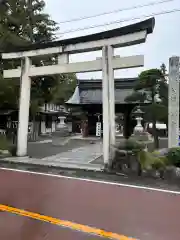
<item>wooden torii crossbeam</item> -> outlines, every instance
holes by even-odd
[[[74,73],[98,71],[102,71],[103,75],[103,83],[102,81],[103,95],[103,152],[104,164],[109,165],[113,156],[113,149],[109,147],[115,144],[115,114],[114,79],[114,70],[127,68],[142,67],[144,64],[144,56],[142,55],[125,57],[114,56],[113,49],[115,48],[128,46],[143,43],[146,41],[147,35],[153,32],[155,21],[154,17],[147,20],[123,27],[103,32],[80,37],[41,44],[34,44],[29,46],[13,49],[9,49],[1,55],[3,59],[24,59],[24,64],[23,69],[14,69],[4,70],[4,78],[21,78],[21,89],[19,111],[18,142],[17,140],[17,156],[23,156],[27,154],[27,142],[29,113],[30,95],[31,83],[31,77],[67,73]],[[94,61],[89,61],[69,63],[69,54],[88,52],[102,49],[102,58],[95,59]],[[34,57],[47,55],[51,55],[53,54],[58,55],[58,64],[54,65],[37,67],[31,65],[31,60]]]

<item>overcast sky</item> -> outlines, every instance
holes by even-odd
[[[124,48],[120,48],[115,51],[115,55],[127,56],[139,54],[144,54],[145,58],[145,69],[159,67],[164,62],[168,66],[168,60],[170,56],[175,55],[180,56],[180,11],[178,12],[155,17],[156,20],[155,27],[153,34],[149,35],[145,44],[138,45]],[[155,0],[133,0],[129,1],[111,0],[92,0],[88,1],[78,0],[46,0],[46,10],[57,23],[74,18],[82,17],[119,9],[152,2]],[[115,14],[106,15],[81,21],[62,24],[59,25],[60,29],[57,36],[61,39],[89,34],[119,27],[133,23],[134,21],[129,21],[125,22],[81,31],[77,31],[72,33],[68,33],[60,34],[63,32],[92,25],[101,24],[126,18],[130,18],[138,16],[147,15],[154,13],[176,9],[180,9],[180,0],[176,0],[166,3],[127,11],[119,12]],[[135,77],[139,72],[143,70],[142,68],[135,68],[137,69],[119,70],[115,71],[115,77]],[[101,55],[100,51],[95,53],[87,53],[83,55],[81,54],[75,55],[71,57],[71,61],[77,61],[92,60]],[[101,73],[87,73],[85,74],[78,74],[78,77],[82,78],[93,77],[101,77]],[[136,21],[144,20],[146,18],[142,18]]]

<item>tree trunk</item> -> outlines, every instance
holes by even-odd
[[[154,110],[152,113],[152,131],[154,139],[154,148],[157,149],[159,148],[159,142],[158,133],[156,127],[156,117],[154,113]],[[153,86],[152,88],[152,102],[153,106],[155,102],[155,91]]]
[[[152,124],[152,131],[153,129],[152,133],[153,131],[154,143],[154,148],[157,149],[159,148],[159,140],[157,131],[156,126],[156,121],[157,120],[153,119]]]
[[[88,136],[88,125],[87,120],[83,120],[81,123],[82,135],[83,138]]]
[[[36,118],[34,114],[32,118],[33,129],[32,136],[32,140],[35,140],[36,139],[35,134],[36,136]]]
[[[130,125],[131,124],[130,117],[130,112],[128,109],[126,112],[125,110],[124,116],[123,131],[123,135],[125,139],[129,139],[130,135],[131,137],[132,132],[131,131],[132,129]]]

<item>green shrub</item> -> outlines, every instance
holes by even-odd
[[[15,145],[13,145],[10,143],[5,135],[0,135],[0,150],[8,150],[11,154],[12,156],[16,156],[17,146]]]
[[[165,168],[169,163],[167,157],[163,156],[161,156],[157,153],[159,152],[147,152],[142,150],[138,154],[138,160],[140,164],[142,169],[153,169],[160,170]]]
[[[0,150],[9,150],[9,144],[7,139],[5,135],[0,135]]]
[[[168,164],[168,162],[167,157],[161,156],[163,157],[155,157],[153,158],[151,163],[152,169],[161,170],[161,169],[165,169],[165,168]]]
[[[141,150],[137,155],[139,163],[140,163],[142,169],[147,169],[151,167],[151,157],[152,159],[151,153],[143,150]]]
[[[118,148],[119,149],[129,151],[139,151],[145,148],[145,144],[142,142],[137,141],[128,139],[129,140],[127,140],[119,145]]]
[[[155,157],[159,157],[160,156],[160,152],[157,150],[156,150],[152,152],[152,155]]]
[[[171,148],[168,153],[167,156],[168,160],[170,164],[176,166],[176,167],[180,167],[180,147],[176,147],[178,148]]]

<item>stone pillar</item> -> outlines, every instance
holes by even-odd
[[[111,146],[115,146],[116,142],[116,131],[115,114],[115,89],[114,76],[114,72],[112,64],[112,62],[114,55],[113,47],[112,46],[108,46],[108,64],[109,86],[109,115],[110,133],[110,157],[111,161],[112,161],[114,157],[114,153],[115,149]]]
[[[103,114],[103,154],[104,164],[105,166],[109,166],[110,164],[109,159],[110,161],[110,133],[109,114],[109,81],[108,62],[108,47],[106,46],[105,45],[102,49],[102,96]]]
[[[45,134],[46,132],[45,122],[44,119],[41,123],[41,134]]]
[[[29,112],[30,100],[31,80],[29,76],[29,71],[31,64],[30,59],[27,57],[25,57],[22,61],[21,71],[22,71],[21,75],[20,90],[19,110],[19,122],[18,126],[17,145],[17,156],[26,156],[27,154],[27,148],[28,132]]]
[[[52,119],[52,132],[55,132],[56,128],[56,123],[54,119]]]
[[[169,58],[169,80],[168,93],[169,97],[168,108],[168,146],[169,148],[176,147],[178,146],[179,128],[179,76],[180,76],[179,72],[180,62],[180,58],[176,56]]]

